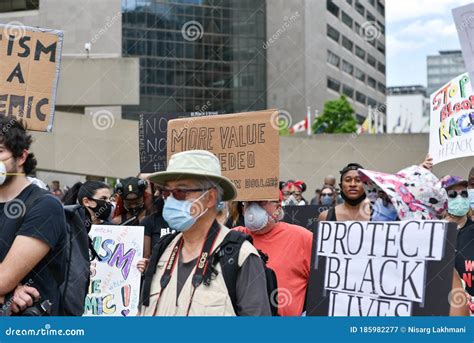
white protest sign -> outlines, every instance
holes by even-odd
[[[423,304],[425,300],[427,263],[443,260],[444,256],[447,226],[445,221],[407,221],[403,222],[319,222],[315,248],[318,259],[325,259],[325,270],[315,270],[315,273],[325,273],[322,285],[325,296],[329,298],[328,316],[411,316],[413,303]]]
[[[85,303],[85,316],[135,316],[138,312],[141,275],[136,266],[138,261],[143,257],[144,226],[115,226],[93,225],[89,234],[92,240],[92,245],[102,261],[93,260],[91,268],[91,280],[88,294]]]
[[[465,64],[466,67],[471,79],[474,78],[474,3],[456,8],[452,10],[454,20],[458,34]]]
[[[430,112],[430,137],[429,152],[433,159],[434,164],[453,159],[463,157],[474,156],[474,97],[469,76],[465,73],[455,78],[431,95]]]

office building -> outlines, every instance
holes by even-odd
[[[430,128],[429,113],[430,112],[429,99],[426,93],[426,87],[417,85],[415,86],[391,87],[388,88],[387,102],[387,133],[428,133]]]
[[[467,71],[464,62],[461,50],[453,50],[451,51],[440,51],[438,55],[427,56],[427,93],[428,97],[434,92],[454,78]]]

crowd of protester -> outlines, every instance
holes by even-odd
[[[432,162],[429,155],[420,166],[409,166],[394,175],[366,170],[359,163],[349,163],[339,171],[339,184],[333,175],[328,175],[309,202],[305,199],[306,183],[300,180],[290,180],[280,183],[280,199],[236,203],[237,190],[231,181],[222,175],[219,160],[211,153],[204,151],[188,151],[172,155],[166,171],[121,179],[112,187],[100,181],[80,182],[63,191],[57,181],[48,186],[33,177],[37,161],[29,150],[33,141],[21,122],[0,116],[0,129],[8,127],[0,136],[0,291],[0,302],[5,313],[17,315],[47,299],[51,315],[65,315],[62,296],[66,256],[63,248],[67,241],[66,225],[76,225],[87,234],[93,224],[144,226],[144,257],[136,266],[143,273],[140,315],[172,315],[259,316],[264,315],[299,316],[305,313],[305,301],[311,266],[312,233],[304,227],[282,222],[286,206],[314,205],[327,209],[314,215],[321,221],[387,221],[443,219],[457,224],[458,234],[452,288],[465,288],[465,305],[451,308],[451,315],[468,315],[473,286],[462,278],[469,264],[474,260],[474,167],[466,177],[449,175],[440,180],[431,172]],[[9,213],[9,206],[16,201],[22,201],[24,213],[21,219]],[[79,221],[72,224],[64,209],[72,207]],[[89,242],[86,255],[93,254],[93,248]]]

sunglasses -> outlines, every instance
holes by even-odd
[[[321,193],[321,196],[333,196],[333,193]]]
[[[458,192],[453,190],[448,192],[448,197],[453,199],[457,197],[459,195],[464,198],[468,198],[469,197],[468,192],[469,191],[465,190]]]
[[[301,195],[301,192],[295,192],[297,191],[292,192],[286,191],[281,193],[285,196],[295,195],[299,195],[297,196]]]
[[[188,189],[177,188],[173,189],[162,189],[162,195],[164,199],[166,199],[172,194],[174,199],[181,201],[186,199],[187,194],[190,193],[207,191],[210,189]]]

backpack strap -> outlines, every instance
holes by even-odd
[[[331,207],[328,211],[327,217],[326,220],[329,221],[337,221],[336,214],[336,209],[335,207]]]
[[[142,291],[141,295],[140,304],[145,306],[149,306],[151,287],[153,277],[156,272],[157,265],[159,260],[170,243],[175,239],[179,232],[168,234],[161,237],[158,241],[153,247],[152,254],[147,268],[145,272]]]
[[[254,242],[250,236],[235,230],[231,230],[226,236],[223,241],[213,254],[212,264],[213,268],[208,269],[208,274],[206,278],[206,283],[209,283],[213,273],[215,273],[215,265],[220,262],[222,273],[234,311],[237,315],[237,290],[236,288],[238,272],[240,268],[238,264],[240,249],[242,245],[245,241]]]

